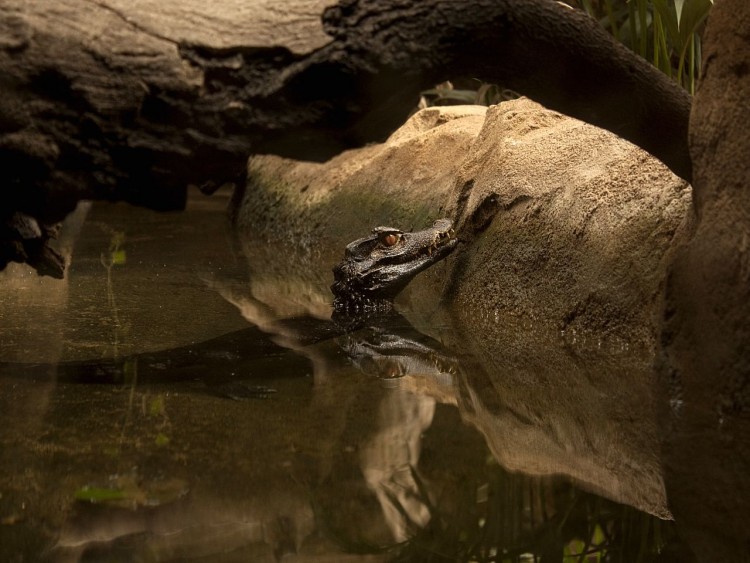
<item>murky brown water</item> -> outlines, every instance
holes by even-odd
[[[657,554],[678,549],[664,494],[648,381],[650,358],[625,346],[609,347],[553,336],[521,322],[499,322],[492,313],[475,319],[472,330],[443,312],[407,310],[348,334],[330,322],[327,289],[331,258],[317,251],[298,256],[265,241],[234,241],[223,220],[228,196],[202,197],[192,196],[187,213],[166,215],[117,205],[99,205],[79,213],[64,242],[73,252],[66,280],[43,279],[16,264],[0,275],[0,561],[312,561],[657,561]]]

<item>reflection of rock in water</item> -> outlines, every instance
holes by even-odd
[[[437,342],[414,329],[404,320],[365,327],[337,339],[348,356],[362,371],[387,378],[397,377],[402,390],[410,387],[417,395],[393,395],[394,405],[384,404],[376,417],[400,420],[399,424],[385,424],[380,431],[373,428],[362,463],[363,471],[387,518],[392,538],[406,538],[410,520],[427,523],[426,499],[416,500],[411,496],[417,488],[418,470],[418,447],[406,437],[426,422],[416,415],[421,400],[456,403],[453,380],[460,381],[459,407],[464,417],[483,433],[496,459],[507,469],[537,475],[566,475],[584,488],[663,517],[669,516],[663,487],[653,412],[651,357],[646,350],[631,351],[623,340],[588,343],[560,337],[555,331],[545,331],[531,325],[466,311],[455,318],[463,333],[446,333],[451,348],[462,352],[457,360]],[[330,361],[315,348],[301,346],[290,321],[260,323],[271,332],[277,331],[286,343],[314,360],[316,381],[323,382],[332,376]],[[277,308],[272,298],[268,311]],[[265,310],[257,305],[246,310]]]
[[[612,351],[607,343],[567,343],[553,332],[513,319],[474,315],[468,312],[456,320],[462,328],[458,344],[473,355],[463,360],[459,407],[463,415],[486,436],[489,447],[502,466],[510,470],[539,475],[567,475],[582,487],[617,501],[629,504],[661,517],[669,517],[662,479],[653,403],[651,356],[643,351]]]
[[[40,276],[30,266],[11,263],[0,275],[3,290],[0,294],[0,317],[3,323],[3,336],[0,340],[0,361],[19,361],[56,362],[60,357],[68,313],[70,276],[68,272],[63,280]],[[56,245],[69,266],[75,244],[84,221],[91,205],[83,203],[63,223]]]
[[[588,354],[579,346],[564,346],[525,327],[470,321],[465,335],[445,331],[459,358],[397,317],[344,334],[324,318],[331,311],[324,298],[300,303],[322,283],[276,286],[273,278],[287,273],[269,268],[260,284],[235,283],[210,282],[276,341],[296,352],[282,355],[253,328],[243,334],[256,343],[242,348],[237,333],[168,351],[139,353],[139,384],[132,389],[80,386],[73,392],[61,381],[55,411],[44,419],[54,438],[31,439],[28,448],[61,447],[46,458],[55,460],[47,469],[64,465],[77,468],[60,478],[60,487],[42,489],[59,506],[70,505],[58,488],[72,489],[135,465],[142,484],[170,476],[188,482],[189,496],[167,505],[125,513],[109,510],[57,514],[58,522],[71,516],[59,545],[79,554],[146,553],[154,549],[167,556],[205,555],[233,545],[249,560],[272,560],[287,553],[326,553],[406,542],[411,545],[427,536],[442,538],[445,553],[462,553],[464,532],[480,532],[487,549],[524,544],[537,553],[561,553],[564,538],[585,536],[585,522],[560,538],[550,532],[584,495],[546,477],[511,476],[495,464],[493,456],[509,467],[537,474],[564,473],[587,487],[657,512],[662,493],[648,472],[651,450],[648,409],[632,406],[644,397],[635,363],[613,356]],[[267,401],[231,401],[219,399],[212,384],[239,371],[239,380],[260,382],[279,391]],[[155,442],[156,418],[149,414],[149,388],[161,388],[169,442]],[[456,411],[439,403],[458,403],[464,415],[482,432],[494,455],[472,427],[461,424]],[[242,354],[273,354],[278,363],[242,358]],[[115,442],[123,449],[117,460],[101,455]],[[185,372],[174,371],[168,357],[185,359]],[[639,495],[637,477],[642,477],[652,504]],[[314,543],[328,531],[340,545]],[[182,372],[191,382],[177,385],[169,377]],[[122,428],[123,405],[131,404],[129,423]],[[301,307],[309,314],[287,318],[284,312]],[[364,367],[385,380],[363,375],[358,368]],[[641,442],[632,442],[630,434],[645,431]],[[603,370],[607,388],[594,383]],[[455,393],[454,380],[460,381],[461,397]],[[24,448],[13,450],[23,460]]]
[[[564,538],[580,537],[587,521],[583,519],[565,536],[549,535],[579,496],[558,499],[555,487],[547,487],[545,478],[511,477],[493,463],[487,463],[488,451],[473,429],[459,422],[457,412],[436,402],[451,397],[453,374],[439,369],[441,365],[457,366],[437,344],[401,321],[394,327],[371,327],[334,339],[328,338],[311,347],[298,347],[326,360],[315,367],[329,370],[312,386],[279,388],[283,402],[260,401],[252,402],[222,401],[210,395],[179,392],[167,404],[175,449],[141,449],[137,444],[148,443],[150,418],[144,415],[128,440],[128,462],[184,475],[190,483],[190,497],[170,505],[135,513],[93,512],[97,519],[71,521],[59,546],[68,552],[93,557],[155,552],[178,558],[190,554],[211,555],[230,545],[251,560],[266,561],[288,552],[311,553],[316,531],[329,531],[344,551],[407,541],[409,549],[428,535],[441,538],[444,553],[459,553],[465,548],[460,531],[483,532],[478,523],[492,514],[494,535],[481,536],[488,549],[504,545],[532,545],[535,552],[561,553]],[[487,416],[472,420],[493,446],[517,428],[508,424],[492,427],[489,405],[507,400],[492,393],[483,376],[467,358],[462,358],[464,391],[475,392],[485,380],[482,397],[461,398],[462,407],[488,410]],[[117,397],[110,397],[112,405],[99,404],[90,412],[78,415],[77,425],[117,434],[120,427],[105,414],[117,411]],[[371,366],[385,366],[385,380],[361,374],[352,364],[364,365],[369,358]],[[74,450],[70,452],[94,467],[102,444],[98,442],[86,456]],[[551,458],[563,472],[571,470],[564,459]],[[599,514],[605,524],[625,516]],[[489,497],[502,493],[502,503],[490,504]],[[317,547],[335,553],[335,543]],[[80,393],[98,392],[89,386],[81,386]],[[217,345],[232,335],[204,343]],[[387,369],[397,363],[396,376]],[[181,451],[191,452],[187,460],[181,457]],[[431,378],[441,383],[421,384]],[[291,319],[284,324],[287,336]],[[103,444],[114,438],[103,435]]]
[[[415,477],[418,471],[422,434],[432,423],[435,407],[434,399],[394,388],[379,405],[376,425],[377,431],[360,446],[360,462],[363,474],[368,485],[375,494],[382,508],[385,520],[395,542],[407,541],[414,529],[424,528],[430,520],[430,514]]]
[[[153,557],[160,561],[177,561],[206,558],[219,558],[228,553],[243,557],[249,561],[275,561],[285,556],[298,553],[304,541],[314,530],[313,513],[303,494],[298,491],[276,489],[269,495],[259,494],[238,504],[221,506],[220,499],[200,498],[133,510],[103,506],[78,506],[62,531],[54,550],[57,561],[141,560],[145,557]]]

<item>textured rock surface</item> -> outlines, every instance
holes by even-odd
[[[248,171],[249,182],[238,210],[239,229],[264,237],[282,238],[303,247],[315,246],[323,251],[330,247],[337,258],[345,244],[378,224],[417,228],[443,212],[453,185],[458,164],[468,155],[472,143],[484,120],[486,108],[479,106],[458,106],[447,108],[430,108],[419,112],[385,143],[347,152],[323,164],[294,161],[272,156],[258,156],[250,160]]]
[[[285,0],[282,4],[273,0],[226,0],[207,2],[203,0],[183,0],[173,3],[156,0],[98,0],[95,4],[104,11],[112,12],[137,31],[177,44],[190,44],[218,50],[243,45],[251,45],[257,48],[267,48],[283,46],[295,54],[304,55],[322,47],[332,39],[323,30],[321,15],[325,7],[331,4],[333,0]]]
[[[215,93],[218,69],[199,58],[199,53],[231,49],[219,57],[225,70],[245,65],[237,47],[243,45],[262,51],[283,46],[290,58],[313,52],[327,42],[319,16],[326,2],[311,0],[292,2],[281,12],[264,0],[248,4],[228,0],[219,4],[193,1],[176,3],[63,0],[52,10],[42,4],[5,0],[0,7],[0,24],[5,32],[0,58],[6,95],[0,106],[0,157],[9,163],[16,158],[10,183],[27,186],[25,192],[15,188],[0,199],[0,211],[11,205],[38,218],[59,220],[79,198],[121,199],[158,208],[181,207],[187,182],[202,183],[215,174],[217,180],[227,177],[227,170],[213,168],[208,156],[222,155],[223,165],[231,164],[232,153],[239,163],[249,154],[247,140],[241,141],[227,128],[232,117],[232,95],[214,107],[213,112],[228,111],[225,117],[205,115]],[[191,171],[179,168],[190,159],[197,159]]]
[[[658,314],[667,254],[690,205],[690,188],[645,152],[605,131],[545,109],[523,98],[488,109],[476,107],[430,108],[417,114],[385,143],[346,153],[324,164],[299,163],[273,157],[254,157],[249,166],[250,181],[237,212],[238,226],[253,237],[284,238],[326,257],[332,265],[344,244],[379,224],[418,229],[439,216],[458,218],[458,234],[467,244],[447,264],[428,271],[414,282],[426,291],[412,292],[414,298],[435,301],[440,293],[470,318],[484,311],[528,317],[561,328],[594,330],[604,335],[651,340]],[[317,266],[323,277],[330,273]]]
[[[526,99],[490,108],[484,126],[459,172],[447,214],[459,217],[459,229],[471,243],[453,271],[451,299],[469,316],[489,309],[549,322],[564,330],[594,330],[603,335],[650,337],[648,332],[660,315],[661,287],[667,262],[665,257],[690,206],[690,188],[645,152],[605,131],[549,111]]]

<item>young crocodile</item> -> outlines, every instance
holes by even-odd
[[[431,227],[415,232],[406,232],[390,227],[375,227],[369,236],[354,241],[347,245],[344,260],[333,268],[334,281],[330,289],[334,295],[334,307],[337,312],[358,313],[390,308],[390,302],[417,274],[449,255],[457,246],[458,241],[455,237],[451,219],[438,219]]]

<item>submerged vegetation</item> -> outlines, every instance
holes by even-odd
[[[406,507],[392,497],[391,504],[406,524],[409,539],[392,545],[379,545],[331,526],[331,515],[318,512],[327,534],[348,553],[386,554],[389,560],[401,563],[461,561],[479,563],[644,563],[659,561],[667,553],[680,552],[681,544],[673,523],[581,490],[566,480],[512,473],[492,461],[485,468],[484,474],[445,486],[439,492],[412,467],[411,472],[416,488],[410,502],[417,501],[428,509],[429,517],[426,523],[414,521]]]
[[[443,513],[435,504],[429,504],[431,516],[429,524],[416,532],[398,551],[395,561],[464,561],[502,563],[584,562],[643,563],[654,561],[673,537],[672,524],[627,506],[618,504],[585,492],[555,479],[512,474],[493,464],[488,468],[487,481],[478,487],[475,494],[467,496],[451,514]]]

